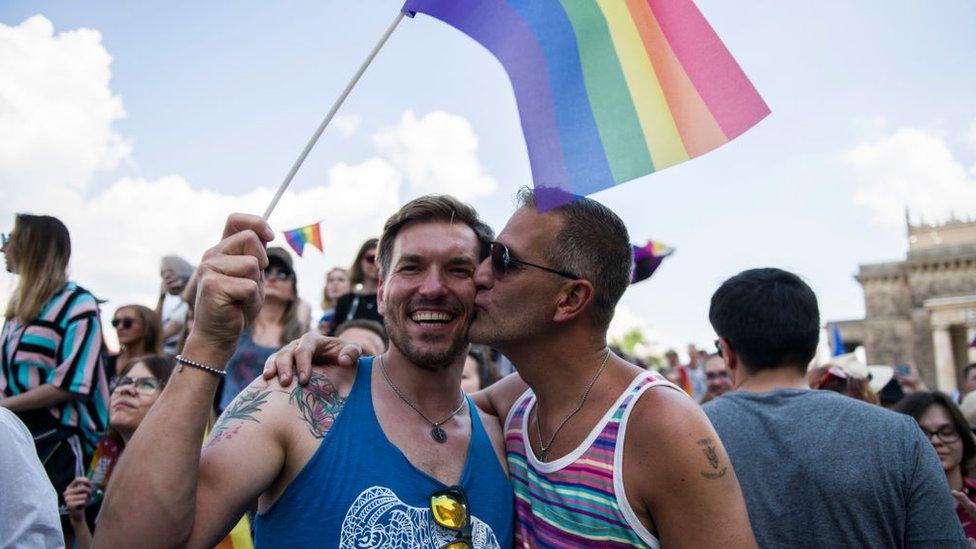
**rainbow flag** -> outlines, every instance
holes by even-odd
[[[633,245],[634,259],[634,270],[631,284],[639,282],[648,278],[654,273],[666,257],[672,254],[675,250],[659,242],[648,241],[644,246]]]
[[[725,143],[749,129],[771,112],[746,76],[691,0],[407,0],[403,9],[410,16],[421,11],[456,28],[488,49],[502,64],[512,82],[527,147],[539,208],[544,210],[696,157]]]
[[[306,244],[310,244],[322,252],[324,251],[322,243],[319,224],[322,222],[320,221],[313,224],[290,230],[284,231],[284,236],[289,245],[294,249],[297,254],[301,257]]]

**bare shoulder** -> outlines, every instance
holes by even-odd
[[[678,472],[684,470],[689,463],[698,463],[703,478],[724,476],[726,459],[716,460],[725,456],[725,451],[713,427],[699,405],[681,391],[662,386],[647,389],[635,404],[627,424],[627,435],[628,448],[633,450],[647,465],[667,471]]]
[[[330,428],[344,406],[355,380],[357,369],[345,367],[316,367],[312,369],[307,385],[301,385],[294,382],[286,387],[281,387],[277,379],[272,380],[268,386],[287,395],[288,410],[283,413],[302,422],[312,436],[317,439],[323,438]]]

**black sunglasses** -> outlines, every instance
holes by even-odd
[[[124,329],[130,329],[134,324],[134,320],[131,318],[116,318],[111,321],[112,327],[117,329],[120,327]]]
[[[494,241],[489,243],[492,268],[496,276],[500,277],[515,266],[529,266],[549,272],[571,280],[581,280],[579,276],[566,272],[539,265],[513,258],[508,248],[503,244]]]
[[[287,281],[292,277],[292,273],[288,271],[275,268],[269,268],[264,271],[265,278],[269,279],[276,279],[280,281]]]
[[[366,262],[370,264],[374,264],[376,260],[376,254],[372,254],[368,255],[365,255],[363,258]]]
[[[440,549],[469,549],[473,548],[472,531],[472,525],[466,496],[461,486],[454,486],[436,491],[430,496],[430,505],[431,515],[434,523],[455,533],[454,539],[441,546]]]

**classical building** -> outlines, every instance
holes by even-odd
[[[907,257],[901,261],[861,265],[855,278],[862,286],[865,298],[866,319],[834,322],[839,328],[845,348],[849,351],[862,344],[865,348],[869,364],[916,364],[923,380],[929,387],[951,392],[958,387],[963,367],[976,361],[976,349],[969,346],[976,335],[976,221],[951,220],[939,225],[920,224],[913,226],[906,212],[908,240]]]

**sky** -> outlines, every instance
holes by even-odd
[[[261,213],[298,154],[356,68],[398,12],[401,1],[202,2],[0,1],[0,230],[10,232],[15,211],[57,215],[70,227],[73,242],[71,277],[105,300],[103,316],[126,303],[154,304],[159,287],[158,258],[174,252],[195,262],[219,237],[224,219],[230,211]],[[854,278],[859,264],[902,259],[906,251],[905,208],[917,222],[976,216],[976,4],[965,0],[828,2],[698,0],[697,4],[771,108],[773,114],[734,141],[702,157],[593,195],[620,215],[635,242],[657,239],[677,249],[652,278],[630,288],[622,299],[610,333],[642,328],[658,352],[692,342],[710,348],[714,335],[707,321],[709,297],[723,280],[748,267],[775,266],[798,272],[816,290],[824,321],[864,317],[863,294]],[[513,94],[502,68],[488,52],[456,30],[423,15],[403,20],[308,158],[269,222],[279,231],[322,220],[325,254],[312,250],[296,262],[300,295],[317,309],[327,268],[349,264],[361,241],[379,234],[384,219],[410,198],[431,192],[452,193],[473,204],[498,232],[512,211],[514,191],[532,181]],[[1,274],[0,301],[6,303],[16,279]]]

